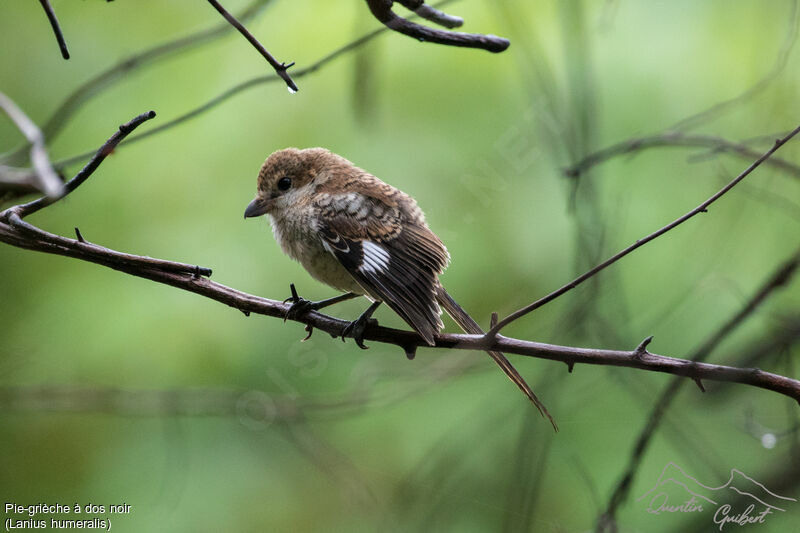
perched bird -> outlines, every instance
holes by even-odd
[[[443,328],[440,305],[466,333],[481,334],[483,330],[450,296],[437,279],[449,263],[449,254],[441,240],[429,229],[423,213],[413,198],[354,165],[346,159],[323,148],[296,149],[288,148],[271,153],[259,171],[256,198],[245,208],[245,218],[269,215],[274,235],[282,250],[299,263],[317,280],[348,294],[321,302],[295,301],[289,312],[296,315],[351,296],[364,295],[373,302],[367,310],[347,327],[342,337],[351,334],[362,349],[364,331],[373,312],[383,301],[399,315],[430,345],[435,345],[435,335]],[[490,351],[490,355],[506,374],[556,427],[553,419],[524,380],[502,353]]]

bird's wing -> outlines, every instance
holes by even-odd
[[[434,335],[442,328],[441,313],[436,297],[437,278],[448,262],[447,251],[439,239],[421,222],[413,220],[396,205],[392,206],[377,199],[356,193],[350,192],[342,204],[329,209],[322,208],[318,230],[324,246],[348,271],[370,296],[385,303],[400,316],[432,346],[434,342]]]

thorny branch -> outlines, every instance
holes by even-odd
[[[280,78],[284,80],[291,92],[296,93],[299,89],[288,73],[288,69],[294,65],[294,62],[288,64],[277,61],[255,37],[230,13],[216,0],[207,0],[226,20],[240,32],[267,61],[274,69]]]
[[[785,144],[800,131],[800,125],[784,137],[775,141],[774,145],[725,186],[695,208],[665,226],[632,244],[567,284],[534,302],[512,313],[493,326],[486,334],[486,338],[490,339],[498,333],[502,328],[564,294],[640,247],[657,238],[699,214],[707,212],[708,207],[730,190],[746,177],[762,163],[770,158],[772,154]]]
[[[58,43],[62,56],[65,60],[70,58],[64,37],[57,18],[50,4],[49,0],[40,0],[40,3],[45,11]]]
[[[394,0],[366,0],[369,8],[375,18],[392,30],[417,39],[421,41],[453,46],[483,49],[495,53],[501,52],[507,49],[510,43],[507,39],[491,35],[475,34],[441,30],[421,25],[399,16],[392,11]],[[411,10],[421,17],[448,28],[458,27],[463,23],[462,19],[448,15],[436,9],[426,5],[422,0],[398,0],[402,5]]]
[[[14,206],[0,213],[0,241],[22,248],[71,257],[99,264],[113,269],[195,293],[236,308],[246,314],[253,313],[284,319],[291,305],[245,293],[210,280],[211,270],[197,266],[118,252],[86,241],[81,236],[76,240],[49,233],[22,219],[54,202],[46,197],[26,204]],[[564,362],[571,370],[576,363],[621,366],[671,374],[698,380],[711,380],[741,383],[777,392],[800,402],[800,381],[754,368],[739,368],[679,359],[651,353],[646,348],[652,338],[645,339],[636,349],[628,351],[595,349],[553,345],[495,335],[491,340],[482,335],[442,334],[436,338],[436,347],[445,349],[492,350]],[[154,111],[140,115],[124,125],[100,148],[92,159],[66,186],[65,195],[71,193],[87,179],[122,138],[144,122],[155,116]],[[370,325],[366,330],[365,339],[399,346],[407,354],[426,344],[415,332]],[[293,320],[324,331],[335,337],[340,336],[349,322],[317,312],[310,312]],[[758,161],[767,158],[780,145],[780,141]]]

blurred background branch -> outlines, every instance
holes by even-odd
[[[640,465],[652,439],[662,422],[665,414],[677,397],[679,390],[683,384],[683,380],[672,379],[655,400],[649,417],[645,425],[641,430],[632,451],[625,471],[615,487],[603,513],[598,517],[596,529],[598,533],[617,530],[616,518],[617,510],[627,497]],[[725,322],[697,348],[690,357],[690,361],[699,362],[706,360],[717,347],[760,307],[762,303],[775,293],[775,291],[789,283],[800,265],[800,247],[788,259],[782,262],[735,314]]]
[[[45,138],[41,131],[15,103],[0,91],[0,107],[13,122],[28,141],[30,145],[29,157],[33,167],[33,179],[21,176],[18,170],[0,167],[0,198],[6,191],[4,189],[6,184],[14,187],[27,180],[35,189],[44,193],[51,198],[55,198],[62,194],[63,188],[63,183],[54,170],[47,154]]]
[[[709,154],[730,153],[752,160],[760,155],[760,151],[752,148],[743,143],[738,143],[716,136],[697,134],[689,134],[678,132],[669,132],[656,135],[629,139],[591,153],[578,162],[564,170],[564,174],[570,178],[577,178],[593,167],[619,156],[627,154],[632,154],[649,149],[665,147],[707,148]],[[800,178],[800,166],[793,163],[777,157],[772,157],[765,163],[783,171],[788,175]]]

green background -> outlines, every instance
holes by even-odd
[[[577,366],[570,375],[562,363],[510,356],[560,423],[557,435],[484,354],[422,349],[411,363],[398,348],[372,343],[367,352],[318,332],[304,344],[302,325],[240,312],[202,297],[76,260],[2,246],[0,260],[0,502],[132,504],[132,514],[111,518],[114,531],[588,531],[604,508],[668,375],[600,366]],[[284,146],[326,146],[416,198],[453,257],[442,281],[454,297],[484,326],[494,310],[503,316],[565,283],[592,265],[695,207],[748,165],[751,160],[702,148],[659,148],[616,158],[573,180],[562,170],[592,150],[633,137],[664,133],[680,120],[743,93],[747,95],[685,131],[720,136],[765,151],[774,137],[800,124],[800,52],[794,51],[796,2],[723,1],[619,2],[463,0],[445,9],[466,19],[465,30],[503,35],[513,43],[503,54],[425,44],[389,31],[297,81],[301,91],[290,96],[281,82],[257,85],[188,122],[117,150],[78,192],[29,219],[43,229],[70,237],[77,225],[86,239],[111,249],[213,267],[212,280],[280,301],[293,281],[307,299],[334,295],[279,252],[265,220],[241,220],[263,158]],[[508,336],[573,346],[630,349],[651,334],[653,352],[686,358],[724,323],[799,244],[800,182],[797,176],[765,165],[702,215],[634,253],[581,287],[503,330]],[[666,464],[673,461],[706,485],[722,485],[735,467],[783,495],[798,498],[798,406],[784,396],[751,387],[707,382],[705,395],[687,381],[647,451],[618,517],[621,531],[717,531],[708,514],[651,515],[637,498],[651,488]],[[64,62],[38,2],[6,1],[0,7],[0,89],[41,125],[74,88],[103,70],[153,45],[220,24],[220,16],[204,1],[53,1],[73,58]],[[151,108],[159,114],[139,134],[181,115],[240,82],[273,72],[241,36],[230,30],[222,38],[132,70],[83,105],[48,146],[54,161],[97,148],[120,124]],[[247,26],[280,61],[296,61],[294,73],[379,25],[361,1],[274,0]],[[733,365],[766,346],[760,367],[797,377],[800,285],[796,282],[776,293],[708,358]],[[800,502],[792,502],[751,531],[800,531]],[[0,151],[13,150],[23,139],[9,121],[0,119]],[[367,305],[363,298],[331,309],[337,317],[354,318]],[[402,321],[384,307],[375,314],[381,323],[403,328]],[[795,142],[777,154],[791,162],[800,156]],[[773,449],[761,444],[766,432],[778,438]],[[248,3],[228,0],[225,6],[237,13]]]

